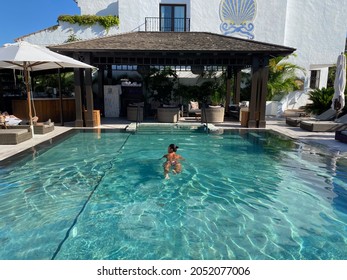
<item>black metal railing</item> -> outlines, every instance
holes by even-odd
[[[189,32],[190,30],[190,18],[171,18],[151,17],[146,17],[145,20],[145,31],[176,32]]]

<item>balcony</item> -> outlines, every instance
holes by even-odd
[[[145,20],[145,31],[159,32],[189,32],[190,30],[190,18],[170,18],[150,17],[146,17]]]

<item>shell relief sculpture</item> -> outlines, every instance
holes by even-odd
[[[253,22],[256,14],[256,5],[255,0],[222,0],[220,3],[220,18],[222,22],[220,27],[221,31],[224,35],[238,35],[250,39],[254,39],[254,33],[253,35],[254,26]]]

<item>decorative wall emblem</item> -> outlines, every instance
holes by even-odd
[[[221,0],[220,5],[220,18],[222,22],[220,29],[224,35],[231,35],[233,34],[248,38],[249,39],[254,39],[254,33],[253,35],[254,26],[253,22],[256,14],[256,4],[255,0]]]

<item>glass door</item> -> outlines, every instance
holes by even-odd
[[[182,32],[186,31],[185,20],[186,22],[186,6],[184,5],[160,5],[160,30],[163,32]]]

